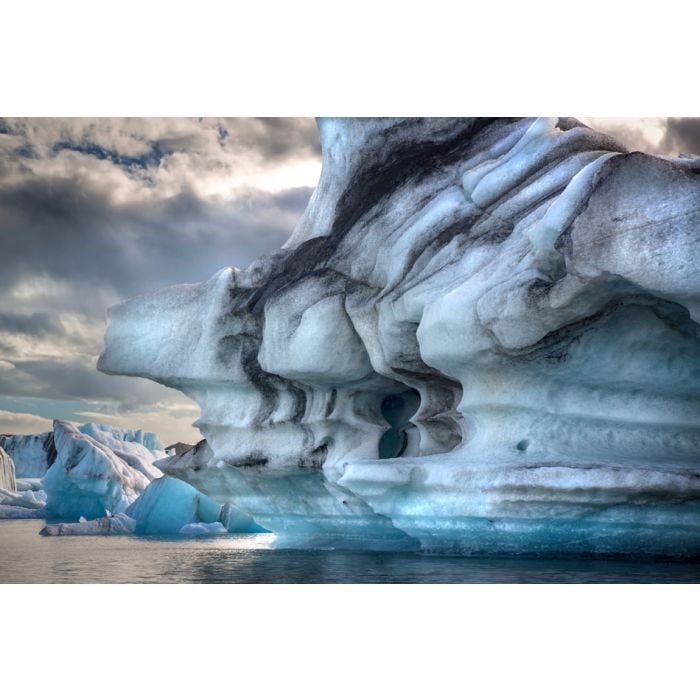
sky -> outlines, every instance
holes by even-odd
[[[0,123],[0,433],[30,433],[50,430],[53,417],[81,422],[91,420],[156,432],[166,444],[178,441],[197,442],[202,436],[190,425],[200,415],[196,404],[181,394],[145,379],[105,376],[95,369],[103,338],[107,308],[121,300],[171,284],[197,282],[232,264],[243,268],[259,256],[282,246],[304,209],[320,173],[320,148],[313,118],[42,119],[2,118]],[[582,117],[584,123],[615,135],[632,149],[663,155],[700,154],[700,119],[676,118],[606,119]]]

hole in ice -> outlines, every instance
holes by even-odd
[[[529,440],[525,439],[519,441],[516,445],[516,449],[519,451],[524,452],[528,449],[530,442]]]
[[[379,458],[382,459],[398,457],[405,453],[409,443],[409,431],[415,430],[409,419],[414,415],[420,405],[420,395],[414,388],[401,393],[389,395],[384,398],[381,405],[381,413],[391,427],[383,434],[379,442]]]

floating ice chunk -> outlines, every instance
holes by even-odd
[[[46,525],[39,533],[44,536],[93,536],[116,535],[126,535],[133,534],[135,527],[135,521],[124,513],[119,513],[92,520],[87,520],[83,518],[77,523],[63,523]]]
[[[111,310],[101,370],[149,378],[185,392],[203,407],[197,424],[213,453],[179,456],[161,467],[222,503],[233,503],[277,535],[276,546],[446,550],[463,552],[700,554],[700,333],[700,179],[695,160],[664,159],[633,152],[570,119],[376,119],[321,122],[323,173],[305,215],[284,249],[241,270],[227,268],[202,284],[179,286],[134,299]],[[386,402],[413,391],[418,405],[404,419],[387,415]],[[237,516],[225,511],[220,519],[230,529]]]
[[[128,515],[136,520],[136,534],[178,534],[183,526],[192,523],[213,523],[219,520],[221,506],[188,484],[175,478],[166,476],[152,482],[137,501],[126,511]]]
[[[40,490],[36,491],[24,488],[18,490],[18,486],[15,477],[13,461],[0,446],[0,518],[4,519],[15,518],[26,518],[43,517],[46,497],[44,492]]]
[[[206,536],[226,534],[228,529],[220,522],[208,523],[199,523],[190,523],[184,526],[180,529],[179,534],[197,536]]]
[[[154,466],[174,476],[178,476],[179,472],[183,472],[188,469],[205,467],[210,464],[215,464],[216,460],[213,453],[206,440],[202,440],[187,451],[178,454],[176,453],[165,457],[154,462]]]

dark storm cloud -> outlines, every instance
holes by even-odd
[[[6,332],[39,337],[45,337],[51,335],[61,335],[65,330],[58,316],[54,313],[42,312],[36,312],[29,314],[23,314],[10,311],[0,311],[0,333]]]
[[[108,402],[118,405],[121,410],[128,411],[138,410],[151,405],[171,395],[171,390],[149,381],[140,379],[129,379],[101,374],[92,366],[70,358],[61,359],[14,361],[14,368],[0,372],[0,395],[41,399],[48,398],[67,401],[78,400]]]
[[[0,397],[5,397],[5,409],[44,415],[39,408],[49,402],[54,415],[62,415],[61,407],[107,415],[136,416],[135,421],[151,421],[151,428],[184,432],[196,413],[190,402],[174,391],[143,379],[105,376],[95,370],[107,307],[122,299],[171,284],[201,281],[228,265],[244,267],[259,256],[279,248],[290,235],[311,194],[320,151],[315,123],[308,119],[7,119],[0,120]]]
[[[0,248],[3,260],[0,294],[22,280],[40,276],[68,283],[81,299],[71,299],[71,291],[63,290],[62,298],[70,305],[77,302],[81,311],[103,304],[109,290],[119,296],[129,296],[170,283],[198,281],[226,265],[244,266],[262,254],[278,248],[290,234],[309,197],[311,187],[293,187],[285,191],[268,192],[260,184],[246,187],[248,179],[275,167],[274,162],[292,163],[317,158],[318,136],[312,119],[158,120],[4,119],[0,136]],[[207,195],[207,188],[237,176],[239,181],[230,194]],[[93,287],[93,295],[84,295],[85,287]]]
[[[666,120],[666,132],[660,146],[665,150],[674,155],[685,154],[691,154],[700,155],[700,118],[670,118]]]
[[[280,193],[252,192],[228,202],[204,202],[189,190],[163,200],[114,204],[107,193],[71,179],[61,177],[36,179],[0,188],[0,245],[3,251],[3,274],[0,278],[0,291],[10,289],[23,278],[39,275],[76,285],[110,289],[120,296],[130,296],[169,284],[202,280],[226,265],[245,266],[262,254],[282,246],[302,212],[311,193],[311,188],[298,188]],[[87,297],[80,306],[81,311],[98,312]]]

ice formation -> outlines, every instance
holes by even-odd
[[[15,463],[16,474],[17,478],[41,478],[48,470],[56,457],[52,432],[46,432],[32,435],[0,435],[0,445],[12,458]]]
[[[136,521],[136,533],[149,535],[164,534],[178,534],[185,525],[193,523],[213,523],[218,521],[221,513],[222,506],[183,481],[168,476],[164,476],[152,482],[142,495],[125,512]]]
[[[146,476],[149,481],[162,476],[162,472],[154,465],[154,461],[164,458],[166,454],[162,444],[154,433],[146,433],[141,430],[125,430],[104,424],[88,423],[78,428],[80,432],[91,437],[102,445],[108,448],[132,468]]]
[[[11,457],[0,446],[0,519],[27,518],[37,518],[44,517],[44,510],[46,495],[35,482],[37,480],[29,480],[15,479],[15,465]]]
[[[321,179],[303,217],[282,250],[241,270],[227,267],[202,284],[174,286],[113,307],[99,368],[109,373],[146,377],[178,389],[198,401],[203,411],[197,423],[214,455],[205,464],[184,466],[177,474],[219,502],[231,501],[277,535],[281,546],[330,546],[496,553],[571,553],[700,554],[700,160],[690,158],[666,159],[634,152],[572,119],[331,119],[318,122],[324,158]]]
[[[11,457],[10,457],[0,445],[0,489],[12,491],[16,491],[16,483],[15,466]]]
[[[42,480],[42,484],[47,496],[46,508],[50,518],[77,519],[81,517],[91,519],[100,517],[106,514],[123,512],[148,486],[150,479],[139,470],[129,464],[111,449],[94,438],[81,432],[75,425],[65,421],[54,421],[53,439],[57,455],[54,462]]]
[[[189,523],[185,525],[180,529],[179,534],[193,536],[206,536],[226,534],[228,529],[220,522],[218,521],[211,523],[205,523],[201,522],[193,523]]]
[[[152,481],[146,489],[123,512],[113,513],[107,510],[104,516],[92,519],[80,518],[78,522],[60,523],[47,525],[41,532],[45,535],[121,535],[127,534],[148,535],[183,535],[192,536],[225,534],[229,532],[244,533],[265,532],[252,519],[229,505],[223,507],[185,482],[173,477],[163,476]]]
[[[47,535],[115,535],[132,534],[189,535],[266,532],[249,515],[230,503],[222,505],[175,477],[184,470],[205,464],[214,457],[204,441],[184,454],[168,456],[155,434],[92,423],[79,426],[66,421],[55,421],[53,432],[31,436],[4,436],[20,459],[27,459],[29,473],[43,473],[45,461],[51,461],[44,478],[24,478],[15,480],[13,459],[0,446],[0,518],[46,518],[52,521],[63,519],[76,522],[50,523],[41,533]],[[174,475],[165,477],[157,464],[168,468]]]
[[[205,440],[203,440],[189,450],[179,455],[172,455],[154,463],[167,474],[191,483],[196,483],[197,479],[191,475],[204,469],[209,474],[209,469],[216,466],[217,460]],[[218,499],[224,503],[219,519],[229,533],[252,533],[267,532],[267,530],[256,523],[250,515],[235,504],[230,501],[231,494],[225,489],[217,493]]]
[[[78,522],[49,524],[42,528],[40,534],[46,536],[94,536],[117,535],[129,535],[134,533],[136,524],[134,520],[124,513],[120,513],[113,515],[108,515],[92,520],[81,518]]]
[[[154,478],[162,477],[162,472],[152,464],[166,454],[156,435],[140,430],[127,430],[103,424],[89,423],[79,426],[66,421],[54,421],[54,431],[32,435],[0,435],[0,443],[7,451],[6,458],[13,462],[17,476],[17,489],[3,486],[5,496],[0,496],[0,505],[12,506],[13,510],[4,509],[4,517],[39,517],[35,514],[27,515],[15,509],[21,507],[37,509],[47,505],[46,510],[41,512],[41,517],[76,519],[80,517],[96,518],[108,512],[122,512]],[[15,490],[26,493],[9,494]]]

